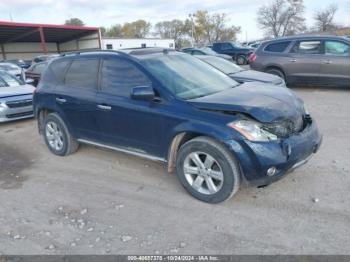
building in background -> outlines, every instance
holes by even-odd
[[[175,43],[174,39],[170,39],[150,38],[142,38],[138,39],[130,38],[103,38],[102,41],[102,49],[107,50],[116,50],[130,48],[142,48],[155,47],[166,48],[175,49]]]
[[[101,42],[99,27],[72,26],[68,25],[39,24],[7,22],[0,21],[0,60],[11,60],[15,59],[30,60],[37,56],[45,54],[49,55],[76,51],[99,50],[101,49]]]

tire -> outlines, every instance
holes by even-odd
[[[286,80],[285,74],[282,71],[282,70],[275,68],[272,68],[268,69],[264,72],[278,76],[284,80],[285,82]]]
[[[247,60],[245,56],[241,55],[237,56],[236,60],[236,64],[239,65],[243,65],[247,64]]]
[[[177,175],[182,185],[191,195],[199,200],[209,203],[219,203],[232,197],[238,190],[240,185],[241,177],[239,165],[233,154],[226,149],[222,144],[211,138],[207,137],[197,137],[185,143],[179,150],[176,162]],[[199,160],[196,155],[198,156],[203,165],[200,169],[195,162]],[[208,163],[206,161],[208,157]],[[198,159],[195,161],[192,159]]]
[[[47,146],[52,153],[59,156],[65,156],[73,153],[78,150],[79,145],[77,141],[73,137],[70,133],[65,123],[57,113],[51,113],[46,116],[44,120],[44,124],[42,128],[44,139]]]

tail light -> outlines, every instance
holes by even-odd
[[[252,53],[249,57],[249,62],[252,63],[256,60],[257,57],[255,53]]]

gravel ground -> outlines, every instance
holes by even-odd
[[[211,205],[195,200],[185,192],[174,175],[168,174],[162,165],[123,154],[99,149],[89,146],[82,146],[76,154],[63,158],[51,155],[37,132],[35,120],[28,120],[0,125],[0,254],[192,254],[350,254],[350,144],[349,140],[350,128],[350,90],[335,89],[295,88],[296,92],[305,100],[324,135],[324,143],[318,154],[306,165],[296,170],[281,181],[262,189],[243,187],[234,198],[221,204]]]

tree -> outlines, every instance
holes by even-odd
[[[111,27],[106,29],[104,35],[103,33],[102,36],[109,37],[123,37],[122,30],[122,26],[120,24],[116,24],[112,26]],[[100,32],[102,33],[102,31]]]
[[[85,25],[83,21],[81,19],[77,18],[71,18],[65,21],[65,25],[70,25],[79,26],[83,26]]]
[[[265,30],[266,34],[275,37],[279,37],[283,36],[296,34],[302,32],[306,29],[305,24],[305,20],[303,16],[304,10],[303,0],[275,0],[268,5],[261,6],[258,10],[257,15],[257,21],[261,29]]]
[[[183,43],[185,43],[180,39],[185,35],[186,31],[186,28],[184,22],[180,20],[174,19],[176,20],[159,22],[154,26],[155,34],[161,37],[162,38],[169,38],[174,39],[176,47],[177,48],[181,48]]]
[[[316,29],[320,32],[324,32],[332,30],[336,28],[336,26],[334,22],[333,22],[336,11],[337,13],[338,7],[336,4],[330,4],[329,6],[322,10],[318,10],[314,15],[314,19],[316,20]]]
[[[122,33],[123,37],[129,37],[142,38],[146,37],[149,33],[151,28],[151,24],[150,23],[145,21],[146,20],[139,20],[129,23],[125,23],[122,28]]]
[[[209,14],[208,11],[200,10],[195,13],[195,32],[194,36],[197,43],[205,44],[220,41],[231,41],[236,39],[236,35],[241,31],[240,27],[232,26],[227,26],[228,19],[226,13],[219,13]]]

